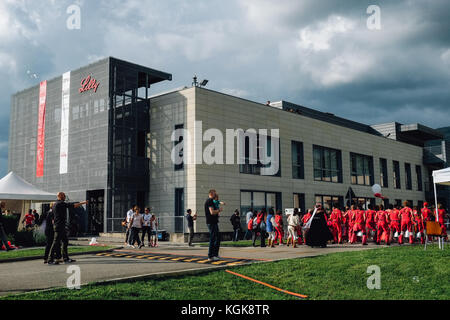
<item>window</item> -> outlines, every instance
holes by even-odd
[[[184,168],[184,160],[179,164],[175,164],[174,166],[174,170],[176,171],[183,170]],[[183,143],[183,135],[180,135],[177,142],[176,140],[174,143],[174,147],[181,143]],[[184,124],[177,124],[179,125],[175,125],[175,130],[182,129],[184,128]],[[179,157],[182,158],[183,158],[184,154],[183,152],[184,150],[183,145],[179,152]]]
[[[394,187],[395,189],[399,189],[401,188],[400,177],[400,165],[398,161],[393,161],[393,177]]]
[[[388,188],[388,176],[387,161],[386,159],[380,158],[380,177],[381,187]]]
[[[423,191],[422,171],[422,169],[420,165],[416,165],[416,169],[417,185],[417,190],[419,191]]]
[[[341,196],[321,195],[315,195],[315,201],[316,203],[320,203],[324,209],[325,208],[327,210],[331,210],[333,205],[337,205],[341,207],[343,207],[343,197]]]
[[[356,198],[352,199],[352,203],[358,206],[360,206],[365,210],[367,210],[369,205],[375,205],[375,198],[371,198],[359,197],[361,198]]]
[[[261,168],[269,168],[274,165],[273,163],[263,164],[260,157],[259,151],[263,143],[263,138],[267,138],[267,143],[266,147],[267,151],[267,157],[273,161],[277,161],[278,167],[277,173],[271,176],[281,177],[281,149],[279,146],[278,155],[278,159],[272,159],[272,138],[269,136],[263,136],[256,133],[256,146],[252,145],[251,140],[249,136],[245,136],[244,141],[245,145],[244,154],[244,164],[239,165],[240,173],[248,174],[261,175]]]
[[[304,168],[303,147],[303,143],[301,142],[293,141],[291,142],[292,162],[292,178],[297,179],[304,179]]]
[[[274,210],[281,210],[282,207],[281,202],[281,193],[276,192],[254,191],[241,190],[241,201],[240,199],[241,214],[248,212],[252,208],[255,210],[259,211],[263,208],[269,209],[273,207]]]
[[[302,193],[294,193],[294,199],[293,208],[299,208],[301,213],[303,214],[306,213],[305,204],[305,195]]]
[[[146,155],[146,132],[141,130],[136,134],[138,134],[137,139],[137,156],[140,157],[145,157]]]
[[[401,208],[402,204],[402,200],[400,199],[395,199],[395,206],[400,206]]]
[[[411,169],[411,165],[409,163],[405,163],[405,167],[406,185],[406,189],[408,190],[412,190],[412,184]]]
[[[373,185],[374,181],[373,174],[373,158],[370,156],[362,155],[360,154],[350,153],[351,163],[351,176],[352,174],[351,180],[352,184],[363,185]]]
[[[341,151],[329,148],[313,145],[313,155],[314,177],[314,181],[324,181],[338,183],[342,183],[342,172]]]

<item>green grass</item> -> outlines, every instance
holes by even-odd
[[[409,246],[375,249],[371,250],[337,253],[311,258],[285,260],[277,262],[262,263],[232,268],[233,271],[259,280],[289,291],[306,295],[311,299],[356,300],[385,299],[420,299],[437,299],[446,300],[450,299],[450,267],[448,263],[450,256],[449,246],[443,253],[435,245],[424,251],[422,246]],[[91,284],[74,291],[64,289],[6,297],[6,299],[80,299],[84,300],[97,299],[182,300],[262,300],[299,299],[227,273],[223,269],[201,275],[183,276],[115,284]],[[369,275],[366,268],[371,265],[378,265],[381,269],[381,290],[369,290],[366,285]]]
[[[29,249],[21,249],[5,252],[7,251],[0,251],[0,260],[28,257],[43,257],[45,249],[43,248],[31,248]],[[80,253],[86,252],[87,253],[95,251],[106,250],[113,248],[114,247],[86,246],[69,246],[68,250],[69,254]]]

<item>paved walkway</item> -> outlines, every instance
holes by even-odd
[[[372,245],[363,247],[359,245],[332,245],[324,249],[301,246],[295,249],[290,247],[262,248],[257,247],[231,248],[224,247],[220,249],[220,255],[226,263],[211,263],[206,261],[208,248],[199,247],[161,246],[156,248],[128,249],[117,250],[111,254],[89,254],[77,256],[75,264],[79,266],[81,271],[81,285],[94,282],[115,280],[134,277],[160,276],[162,275],[192,273],[226,267],[233,265],[293,258],[310,257],[329,253],[370,249],[376,247]],[[59,287],[65,287],[69,275],[67,271],[68,265],[49,266],[43,264],[42,260],[33,260],[0,264],[0,296],[16,293]]]

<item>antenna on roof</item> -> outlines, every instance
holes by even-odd
[[[193,79],[192,86],[197,87],[204,87],[208,84],[209,80],[205,79],[204,79],[200,84],[197,79],[198,79],[196,75],[194,75]]]

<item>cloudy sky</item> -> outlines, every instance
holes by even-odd
[[[191,84],[193,74],[210,80],[208,88],[259,102],[285,100],[369,124],[396,121],[404,123],[419,122],[432,127],[450,126],[450,18],[450,2],[446,0],[394,1],[366,0],[227,0],[190,1],[172,0],[70,0],[0,0],[0,175],[7,173],[7,166],[10,96],[15,92],[107,56],[112,56],[141,64],[173,74],[174,81],[154,86],[152,93]],[[67,28],[67,8],[75,3],[81,10],[81,29],[72,31]],[[379,5],[381,30],[371,30],[367,27],[368,5]]]

